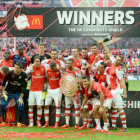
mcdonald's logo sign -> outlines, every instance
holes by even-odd
[[[10,120],[13,118],[11,113],[9,111],[7,114],[7,118]]]
[[[41,25],[40,20],[39,18],[33,18],[32,23],[32,25]]]
[[[29,26],[25,28],[26,30],[37,29],[43,29],[43,15],[26,15],[26,18],[27,16]]]

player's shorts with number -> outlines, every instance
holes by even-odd
[[[29,96],[28,105],[30,106],[39,105],[43,105],[42,95],[42,91],[31,91],[29,92]]]
[[[56,88],[58,89],[48,89],[48,93],[47,93],[45,101],[45,105],[51,105],[53,100],[54,100],[56,106],[61,106],[62,92],[61,94],[60,88]]]

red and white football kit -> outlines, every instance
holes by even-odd
[[[115,66],[113,63],[112,66],[110,70],[110,80],[111,88],[111,92],[113,95],[113,107],[116,108],[123,108],[123,100],[121,96],[122,93],[123,95],[123,90],[121,85],[120,82],[120,81],[123,77],[124,73],[121,66]],[[114,62],[115,59],[113,58],[110,59]]]
[[[80,93],[83,93],[81,94],[88,96],[88,104],[86,104],[84,105],[84,109],[88,109],[89,113],[90,116],[92,113],[92,105],[91,101],[93,97],[89,95],[87,89],[86,88],[82,90],[84,91]]]
[[[89,65],[93,65],[92,64],[94,61],[96,57],[97,56],[99,56],[99,60],[97,61],[102,60],[103,60],[103,54],[101,53],[97,53],[97,54],[96,56],[91,53],[88,53],[88,61]]]
[[[102,92],[104,95],[104,101],[103,106],[107,107],[109,110],[111,108],[113,97],[112,93],[104,86],[102,84],[95,82],[94,83],[92,89],[93,90],[97,91],[97,93]],[[93,103],[93,107],[95,105],[100,105],[100,99],[96,99],[96,97],[93,101],[92,99]]]
[[[61,78],[61,74],[60,70],[56,71],[51,71],[53,70],[49,69],[47,71],[48,82],[49,86],[47,96],[46,95],[45,105],[51,105],[52,103],[53,98],[55,102],[56,107],[57,106],[60,106],[61,104],[62,92],[61,94],[59,82]]]
[[[76,60],[77,59],[73,58],[74,59],[74,63],[73,66],[77,68],[81,69],[81,63],[80,59]]]
[[[116,65],[112,64],[112,66],[110,72],[110,78],[111,88],[111,92],[113,95],[113,108],[121,109],[121,111],[119,111],[120,116],[123,128],[124,128],[128,127],[126,125],[126,118],[125,113],[123,109],[123,105],[124,105],[123,99],[121,95],[122,93],[123,95],[123,89],[120,84],[120,81],[123,77],[124,73],[121,66],[114,66]],[[116,127],[117,113],[116,111],[115,113],[115,109],[113,113],[112,111],[112,126],[115,127]],[[115,60],[115,58],[114,57],[111,57],[112,63],[115,63],[114,62]]]
[[[93,125],[92,119],[91,115],[93,114],[92,107],[91,99],[94,97],[90,96],[89,96],[87,91],[85,91],[85,88],[81,88],[81,89],[80,93],[84,96],[88,96],[88,100],[86,104],[85,104],[83,108],[87,110],[86,114],[88,114],[84,117],[86,118],[83,118],[83,126],[79,129],[87,128],[91,128]]]
[[[32,77],[30,89],[29,98],[29,106],[39,105],[43,105],[42,98],[42,93],[45,79],[46,75],[46,71],[44,66],[42,65],[40,65],[39,68],[35,67],[35,66],[33,67],[34,71],[32,73]]]
[[[44,66],[42,65],[41,64],[38,68],[34,66],[33,67],[32,77],[30,89],[28,102],[29,108],[29,113],[28,111],[29,117],[29,127],[32,127],[33,125],[33,108],[29,107],[32,106],[36,106],[34,105],[41,106],[43,105],[42,94],[44,83],[46,75],[46,71]],[[42,109],[37,109],[37,124],[40,128],[41,125],[40,122],[42,115]],[[29,71],[27,67],[26,73],[30,72],[30,69]]]
[[[80,104],[79,92],[73,97],[66,97],[65,95],[65,108],[66,106],[65,112],[66,120],[66,124],[69,125],[70,115],[70,109],[72,104],[74,104],[75,112],[76,121],[76,125],[78,125],[80,117],[80,112],[79,108]],[[75,70],[71,71],[67,69],[66,69],[65,73],[71,73],[72,74],[76,77],[80,78],[81,76],[81,72],[79,71],[73,71]]]
[[[110,85],[110,78],[109,80],[110,76],[109,77],[110,73],[110,68],[106,67],[104,73],[102,74],[98,71],[94,73],[94,77],[98,82],[99,83],[106,87],[109,85]]]
[[[48,83],[49,87],[48,88],[48,92],[46,96],[45,105],[46,106],[47,106],[51,105],[53,100],[54,100],[56,107],[56,123],[59,123],[61,106],[62,94],[60,90],[60,87],[59,82],[61,78],[62,75],[60,70],[54,71],[50,69],[47,70]],[[49,108],[45,108],[44,111],[45,121],[48,126],[49,123]]]

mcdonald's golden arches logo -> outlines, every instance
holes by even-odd
[[[11,113],[9,111],[7,114],[7,118],[9,119],[13,119],[13,117]]]
[[[39,18],[33,18],[32,23],[32,25],[41,25],[40,20]]]
[[[29,29],[27,26],[26,30],[35,29],[43,29],[43,15],[26,15],[28,19],[29,25]]]

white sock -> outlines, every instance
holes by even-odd
[[[66,116],[66,124],[69,124],[70,116]]]
[[[100,120],[99,119],[95,119],[96,124],[97,128],[97,130],[101,130]]]
[[[87,118],[83,120],[83,124],[87,124]]]
[[[60,116],[60,108],[58,109],[56,109],[56,122],[59,122]]]
[[[37,112],[37,121],[40,121],[42,116],[42,109],[38,109]]]
[[[48,122],[49,120],[49,109],[44,109],[44,111],[45,121]]]
[[[32,124],[33,124],[33,109],[31,108],[29,108],[29,113],[28,111],[29,117],[29,123]]]
[[[77,126],[79,123],[80,117],[77,117],[76,115],[76,122]]]
[[[103,129],[108,131],[108,123],[104,123],[104,125]]]
[[[66,107],[65,112],[66,124],[69,124],[70,116],[70,107]]]

